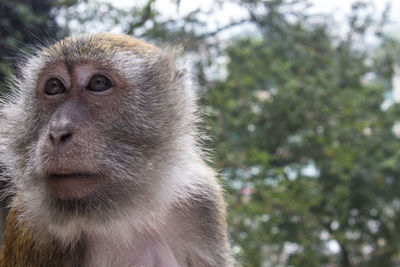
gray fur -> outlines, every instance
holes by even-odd
[[[193,84],[189,75],[177,65],[174,52],[156,49],[143,53],[134,49],[127,49],[116,44],[114,48],[108,50],[89,44],[102,41],[97,35],[84,35],[40,50],[20,66],[21,76],[15,79],[12,93],[5,99],[0,111],[0,163],[5,166],[5,177],[10,177],[9,195],[16,195],[11,205],[23,207],[20,220],[28,221],[35,226],[36,239],[51,235],[68,247],[86,236],[89,241],[93,236],[125,248],[139,246],[134,242],[135,237],[140,239],[141,233],[153,233],[159,231],[172,231],[171,236],[176,235],[176,240],[167,242],[181,266],[232,266],[232,261],[228,248],[225,221],[225,207],[220,186],[213,171],[202,161],[205,156],[199,144],[201,136],[197,128],[198,114]],[[96,162],[96,171],[107,174],[112,180],[110,186],[84,199],[61,201],[49,194],[44,183],[42,165],[43,161],[53,159],[44,157],[40,149],[51,115],[46,108],[37,101],[36,90],[39,75],[49,66],[58,62],[64,63],[70,68],[82,63],[93,62],[115,71],[129,81],[129,91],[109,116],[95,121],[97,136],[76,142],[83,152],[74,160],[86,162]],[[87,256],[85,263],[91,266],[111,266],[115,255]],[[121,267],[129,263],[121,260]],[[90,248],[94,244],[86,244]]]

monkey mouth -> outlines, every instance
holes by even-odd
[[[67,172],[61,171],[48,174],[46,178],[46,182],[49,190],[54,196],[60,199],[65,200],[79,199],[87,196],[97,190],[101,184],[103,179],[101,179],[100,175],[84,172]]]
[[[83,178],[95,178],[97,175],[91,173],[81,172],[75,172],[77,173],[71,172],[66,172],[60,171],[62,172],[51,173],[48,175],[48,179],[64,179]]]

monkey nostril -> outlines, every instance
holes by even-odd
[[[64,142],[67,141],[68,138],[69,140],[72,135],[71,133],[67,133],[63,135],[60,137],[60,142]]]
[[[54,131],[49,133],[49,138],[52,144],[55,144],[53,145],[64,143],[70,139],[71,139],[72,135],[72,133],[68,131],[66,131],[54,132]]]

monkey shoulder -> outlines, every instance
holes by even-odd
[[[232,266],[233,262],[230,253],[226,231],[226,208],[222,201],[222,195],[220,190],[213,190],[202,193],[193,194],[192,197],[183,204],[175,207],[173,212],[176,222],[175,229],[182,242],[172,242],[175,244],[185,244],[186,249],[182,251],[182,248],[172,249],[178,253],[185,253],[186,261],[186,266],[225,266],[223,267]]]

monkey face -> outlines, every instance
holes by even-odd
[[[36,176],[42,180],[42,186],[53,197],[59,200],[76,200],[94,197],[111,197],[106,194],[111,185],[119,183],[123,180],[127,185],[139,187],[145,179],[138,176],[143,170],[143,166],[137,164],[146,159],[143,150],[144,138],[151,141],[156,141],[157,137],[140,128],[146,125],[151,128],[151,118],[139,125],[136,113],[142,112],[142,117],[150,116],[137,108],[135,104],[135,98],[140,97],[140,92],[135,90],[136,86],[131,83],[115,69],[109,61],[107,65],[89,61],[82,62],[57,62],[48,64],[39,74],[34,98],[32,103],[40,113],[45,115],[34,151]],[[142,134],[134,136],[120,133],[131,131]],[[130,162],[121,166],[121,160]],[[126,177],[126,172],[131,173],[130,177]]]
[[[186,80],[176,66],[173,56],[133,38],[117,35],[99,34],[66,39],[39,51],[22,65],[20,78],[15,81],[16,89],[13,99],[2,108],[0,119],[4,127],[0,132],[1,161],[5,164],[13,185],[23,201],[35,203],[38,208],[29,215],[53,220],[55,224],[61,224],[73,217],[83,217],[90,220],[96,220],[100,217],[107,217],[107,210],[114,214],[125,206],[147,206],[143,203],[156,198],[155,194],[167,183],[163,170],[178,163],[171,161],[170,153],[179,154],[182,144],[195,137],[191,135],[195,118],[195,106],[193,95],[184,89]]]
[[[110,125],[110,114],[121,105],[120,99],[127,95],[129,87],[126,79],[118,75],[115,71],[88,63],[84,64],[73,64],[69,71],[67,66],[61,63],[43,71],[39,78],[38,84],[36,88],[36,98],[44,113],[50,114],[48,121],[44,125],[36,149],[41,170],[47,188],[54,197],[64,200],[84,198],[106,186],[112,181],[113,174],[109,172],[104,159],[107,142],[113,141],[104,137],[106,129],[104,129],[104,125]]]

